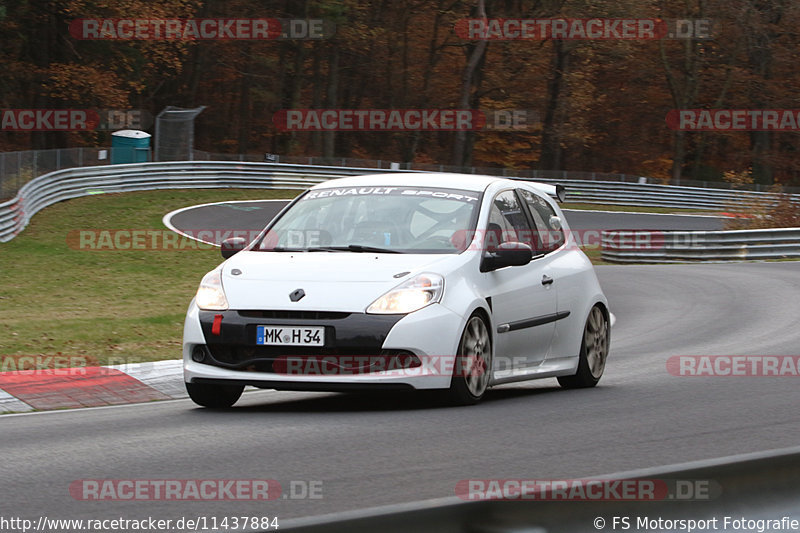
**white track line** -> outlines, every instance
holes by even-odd
[[[138,363],[130,363],[115,365],[105,365],[106,368],[114,369],[124,373],[131,377],[173,399],[184,398],[188,396],[184,383],[183,374],[183,362],[181,358],[174,360],[166,360]]]
[[[116,409],[154,407],[161,405],[178,402],[185,402],[189,401],[188,394],[187,397],[123,404],[108,405],[88,407],[78,407],[63,409],[36,411],[16,411],[5,414],[0,414],[0,424],[5,419],[18,417],[29,416],[66,415],[80,413],[87,411]],[[243,394],[242,398],[248,398],[250,394],[271,395],[283,392],[291,392],[289,391],[279,391],[272,389],[262,389],[251,387],[246,387]],[[193,403],[189,407],[197,409],[203,409]]]
[[[0,390],[0,413],[18,413],[22,412],[33,411],[34,408],[21,400],[2,390]]]
[[[162,223],[170,230],[180,235],[203,243],[219,247],[220,245],[217,243],[205,241],[197,237],[185,233],[175,227],[171,221],[172,217],[182,212],[202,207],[225,204],[248,203],[284,202],[290,201],[293,199],[266,199],[264,200],[250,200],[230,201],[214,202],[189,206],[172,211],[162,217]]]

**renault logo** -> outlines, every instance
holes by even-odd
[[[305,291],[302,289],[296,289],[296,290],[291,293],[290,293],[289,297],[292,302],[296,302],[302,299],[305,295]]]

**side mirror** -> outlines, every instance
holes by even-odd
[[[239,237],[232,237],[224,240],[221,244],[220,252],[223,258],[227,259],[231,257],[246,247],[248,243],[245,238]]]
[[[528,264],[532,260],[533,254],[532,249],[529,245],[518,242],[507,242],[499,245],[495,250],[485,252],[482,259],[480,267],[480,272],[487,272],[510,266],[522,266]]]

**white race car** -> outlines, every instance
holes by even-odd
[[[221,243],[224,262],[204,277],[185,319],[183,346],[184,374],[188,394],[199,406],[228,407],[236,403],[246,385],[278,390],[347,391],[370,389],[441,389],[455,404],[476,404],[493,385],[554,376],[564,388],[593,387],[603,374],[610,343],[610,312],[590,261],[578,247],[559,208],[550,196],[561,196],[562,187],[484,176],[424,173],[394,173],[337,179],[318,184],[295,199],[249,244],[237,237]]]

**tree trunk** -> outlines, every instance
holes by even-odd
[[[671,170],[671,184],[680,185],[684,165],[686,157],[686,132],[681,130],[673,132],[672,138],[673,144],[673,158]]]
[[[338,46],[334,44],[330,55],[327,89],[327,100],[326,107],[330,109],[336,107],[338,99],[339,70],[339,51]],[[323,133],[323,157],[327,158],[331,158],[335,156],[336,131],[328,131]]]
[[[251,108],[250,89],[251,81],[249,73],[249,59],[245,59],[244,65],[245,67],[240,80],[239,94],[239,120],[238,151],[241,155],[247,153],[249,146],[249,139],[251,124]],[[250,58],[250,48],[248,44],[244,50],[244,54],[246,58]]]
[[[313,45],[312,80],[312,109],[322,109],[323,101],[322,89],[323,85],[323,78],[321,69],[323,52],[323,48],[320,43],[316,42]],[[311,134],[311,143],[312,151],[316,154],[322,153],[323,145],[322,133],[319,131],[313,131]]]
[[[459,109],[469,109],[472,91],[476,76],[477,69],[481,64],[488,45],[488,40],[482,40],[475,44],[471,44],[467,46],[467,50],[470,50],[468,60],[462,75],[461,86],[461,93],[459,103]],[[467,146],[469,140],[474,141],[474,136],[469,136],[467,131],[457,131],[453,151],[452,164],[456,166],[466,166],[468,159],[468,154],[472,152]],[[485,8],[485,0],[477,0],[477,5],[476,14],[477,18],[487,18]]]
[[[553,47],[552,78],[548,81],[547,96],[542,136],[542,144],[540,160],[540,169],[545,170],[559,170],[562,164],[561,151],[561,139],[559,126],[557,122],[559,106],[564,83],[564,75],[568,68],[568,60],[571,49],[567,48],[562,40],[553,40]]]

